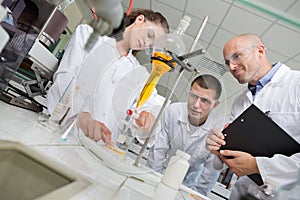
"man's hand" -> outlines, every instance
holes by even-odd
[[[103,140],[103,142],[107,145],[112,146],[113,144],[113,142],[111,140],[111,136],[112,134],[110,130],[102,123],[98,121],[93,119],[89,112],[84,112],[80,114],[79,118],[78,127],[81,128],[85,135],[96,141]]]
[[[135,119],[136,124],[137,124],[142,131],[143,132],[150,132],[151,129],[154,123],[155,119],[154,114],[153,116],[150,112],[144,111],[142,111],[139,116],[138,119]]]
[[[256,161],[255,157],[254,157],[248,153],[239,151],[225,150],[221,150],[220,153],[221,156],[219,156],[222,161],[223,162],[228,165],[233,172],[238,176],[243,176],[252,174],[257,173],[259,173],[259,170]],[[229,159],[228,159],[223,156],[227,156],[234,157]]]
[[[225,138],[223,134],[215,128],[214,128],[208,136],[206,140],[206,148],[210,151],[216,155],[219,155],[219,153],[218,151],[222,145],[225,145],[226,143],[224,139]]]

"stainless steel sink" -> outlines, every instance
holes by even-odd
[[[88,187],[91,183],[90,181],[57,162],[20,143],[2,140],[0,140],[0,191],[1,199],[19,200],[36,199],[68,199],[77,194]]]

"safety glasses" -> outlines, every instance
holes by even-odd
[[[246,48],[242,48],[237,52],[230,56],[231,57],[227,60],[225,60],[225,65],[228,67],[230,67],[230,63],[234,65],[237,65],[244,61],[245,59],[249,57],[249,51],[254,48],[256,48],[257,45],[253,45],[251,46]]]
[[[207,98],[205,97],[200,96],[192,91],[188,91],[190,92],[187,92],[188,102],[193,105],[194,104],[200,100],[200,103],[206,108],[211,108],[214,104],[216,101],[217,100]]]

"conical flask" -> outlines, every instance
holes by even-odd
[[[137,102],[136,110],[140,109],[148,99],[153,91],[157,83],[162,76],[162,75],[171,70],[176,66],[176,62],[168,63],[172,58],[169,51],[178,55],[183,55],[186,51],[185,45],[182,39],[183,35],[190,24],[191,19],[187,16],[184,16],[179,25],[174,33],[166,34],[162,36],[155,41],[152,59],[152,70],[150,75],[142,91],[141,92]]]

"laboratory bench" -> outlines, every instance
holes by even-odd
[[[19,146],[17,149],[23,149],[21,154],[32,153],[40,165],[45,166],[65,178],[69,176],[72,181],[79,180],[79,187],[68,187],[68,185],[56,188],[57,190],[48,193],[54,193],[63,197],[58,199],[78,199],[121,199],[136,200],[150,199],[161,178],[161,174],[157,173],[145,166],[136,167],[131,164],[135,161],[130,157],[107,148],[101,143],[97,143],[83,135],[80,131],[76,134],[73,130],[65,141],[60,139],[61,131],[56,131],[50,126],[45,126],[45,123],[39,123],[48,117],[43,113],[37,113],[10,105],[4,102],[0,101],[0,141],[8,146],[11,144]],[[209,200],[210,198],[204,196],[182,185],[175,199],[194,199]],[[39,199],[51,199],[51,194],[40,195]],[[16,168],[23,167],[24,162],[19,162],[14,161],[19,166],[13,166]],[[4,163],[2,158],[0,165],[13,165]],[[13,179],[23,179],[14,175]],[[45,172],[43,167],[40,173]],[[19,180],[13,180],[14,184]],[[32,190],[37,190],[37,188],[32,188]],[[67,188],[64,192],[62,188]]]

